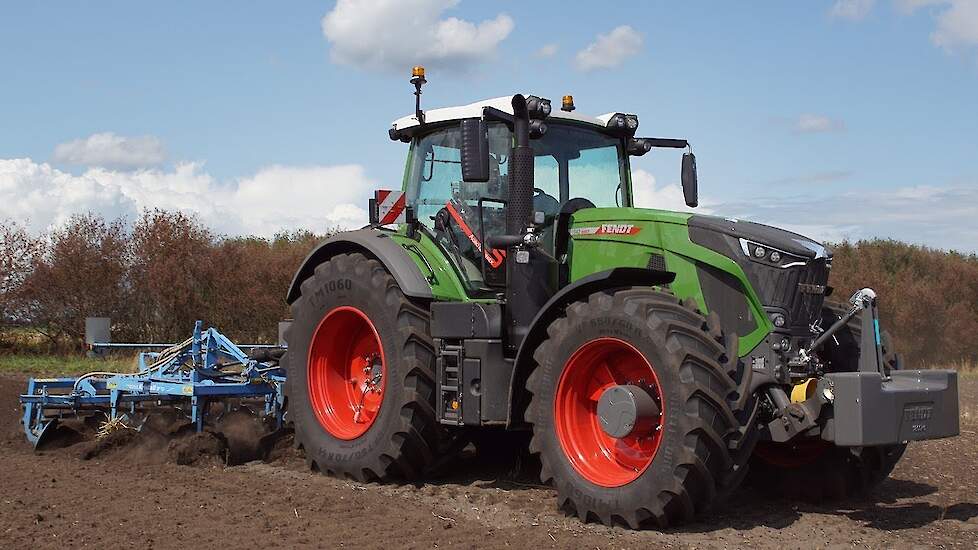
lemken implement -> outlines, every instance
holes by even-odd
[[[276,360],[261,362],[251,358],[213,327],[203,331],[199,320],[190,339],[158,352],[144,352],[139,355],[137,373],[92,372],[76,378],[33,378],[29,380],[26,394],[19,396],[24,412],[22,421],[27,438],[37,448],[65,416],[85,415],[97,420],[118,421],[129,427],[140,428],[149,413],[163,407],[184,411],[196,430],[201,432],[206,422],[213,421],[211,405],[233,399],[257,403],[257,412],[268,420],[270,430],[282,427],[284,396],[281,388],[285,378]],[[226,407],[219,407],[221,413],[227,412]]]
[[[827,498],[869,490],[889,475],[909,442],[958,434],[957,378],[954,371],[905,371],[878,319],[876,294],[866,287],[847,300],[834,301],[828,282],[833,253],[825,246],[798,234],[742,220],[635,207],[630,159],[657,150],[681,150],[681,182],[688,207],[698,205],[696,159],[687,140],[639,136],[639,117],[622,111],[594,117],[580,114],[571,95],[555,110],[547,98],[520,94],[446,109],[421,110],[424,69],[416,66],[411,80],[416,98],[414,114],[394,121],[388,136],[410,146],[401,190],[378,190],[370,203],[370,226],[334,235],[315,248],[300,266],[286,295],[294,320],[285,338],[283,397],[269,400],[273,415],[282,404],[311,469],[364,481],[419,479],[465,442],[494,446],[507,431],[530,432],[530,451],[540,455],[542,480],[555,486],[559,507],[583,520],[632,527],[667,527],[687,521],[732,492],[750,470],[772,488],[803,485]],[[280,379],[273,377],[255,386],[272,389]],[[260,366],[248,372],[265,377]]]

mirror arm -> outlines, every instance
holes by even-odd
[[[483,107],[483,119],[486,121],[502,122],[508,126],[510,130],[513,130],[514,122],[514,116],[493,107]]]

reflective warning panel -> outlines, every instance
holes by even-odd
[[[380,225],[406,223],[406,200],[405,193],[400,191],[382,190],[377,190],[375,193],[375,202],[377,210],[377,214],[376,218]]]

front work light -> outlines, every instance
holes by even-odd
[[[550,100],[545,98],[541,98],[536,96],[530,95],[526,99],[527,110],[531,119],[543,119],[547,117],[551,114],[552,108]]]
[[[620,113],[616,113],[608,119],[606,127],[611,130],[630,136],[634,134],[638,128],[639,122],[637,115]]]

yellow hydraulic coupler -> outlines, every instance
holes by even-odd
[[[801,403],[813,396],[817,388],[817,378],[808,378],[792,387],[791,394],[791,401],[794,403]]]

